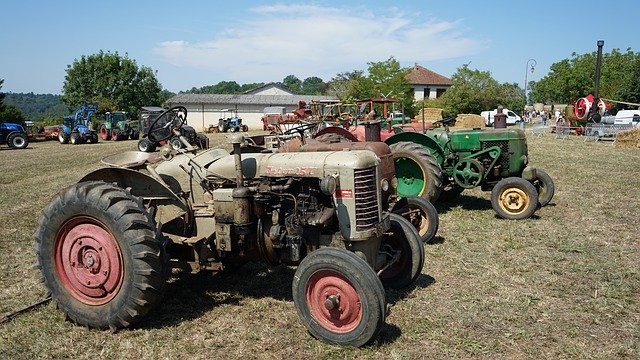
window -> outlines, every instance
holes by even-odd
[[[437,89],[436,92],[436,98],[438,98],[444,94],[446,90],[447,89],[441,88],[443,89]]]
[[[430,88],[424,88],[424,90],[423,97],[425,98],[429,98],[430,96]]]

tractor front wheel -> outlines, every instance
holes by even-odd
[[[376,274],[367,262],[352,252],[342,249],[328,247],[313,251],[302,260],[295,273],[292,286],[294,304],[299,316],[309,332],[315,337],[326,342],[357,347],[362,346],[378,334],[384,324],[386,316],[386,301],[384,289]]]
[[[27,147],[28,145],[28,138],[26,134],[20,133],[14,133],[10,135],[9,135],[7,139],[7,144],[13,149],[23,149]]]
[[[172,137],[170,141],[170,146],[171,144],[172,149],[177,150],[181,149],[183,146],[182,142],[181,142],[180,138],[176,137]]]
[[[554,183],[552,179],[545,171],[540,169],[536,169],[536,177],[533,181],[533,184],[537,191],[539,199],[539,203],[541,207],[546,206],[550,202],[554,195],[555,189]]]
[[[105,125],[102,125],[100,129],[100,137],[105,141],[110,139],[110,135],[108,130]]]
[[[411,196],[398,200],[391,211],[402,216],[410,222],[415,227],[418,232],[420,239],[423,243],[428,243],[433,240],[437,232],[439,225],[439,217],[436,208],[427,200],[419,197]]]
[[[66,144],[69,142],[69,138],[64,132],[62,129],[59,130],[58,139],[61,144]]]
[[[413,196],[419,196],[433,203],[437,200],[440,194],[442,185],[442,171],[435,157],[422,145],[410,142],[399,142],[394,144],[390,145],[396,168],[396,174],[398,181],[397,195],[402,197]]]
[[[500,180],[494,187],[491,196],[491,201],[493,209],[501,218],[513,220],[519,220],[528,218],[536,211],[538,204],[538,194],[535,187],[531,183],[524,179],[517,177],[510,177]]]
[[[400,215],[392,212],[390,215],[391,228],[389,233],[384,235],[380,251],[395,261],[380,273],[380,279],[384,288],[401,289],[410,285],[415,281],[422,271],[424,263],[424,245],[417,231],[409,221]]]
[[[156,224],[140,199],[132,196],[128,190],[102,182],[84,182],[72,186],[58,194],[44,210],[35,235],[38,267],[42,274],[42,281],[53,299],[69,319],[78,324],[94,328],[115,330],[137,322],[160,301],[168,273],[168,263],[164,245],[156,236]]]
[[[72,145],[76,145],[80,143],[80,137],[79,133],[75,132],[72,132],[70,136],[69,141]]]
[[[142,138],[138,143],[138,147],[139,151],[144,152],[154,152],[156,149],[156,145],[146,138]]]

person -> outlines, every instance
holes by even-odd
[[[546,126],[547,119],[547,115],[545,111],[543,110],[540,115],[542,119],[542,122],[543,126]]]

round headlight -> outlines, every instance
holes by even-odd
[[[329,175],[327,175],[321,180],[320,184],[320,188],[321,192],[327,195],[332,195],[335,193],[337,185],[336,180],[333,176]]]
[[[381,182],[381,190],[385,192],[389,190],[389,185],[390,185],[388,180],[387,179],[383,179]]]

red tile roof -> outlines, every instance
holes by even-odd
[[[425,68],[417,64],[412,68],[409,74],[407,74],[406,78],[409,83],[413,85],[453,85],[453,82],[448,78]]]

